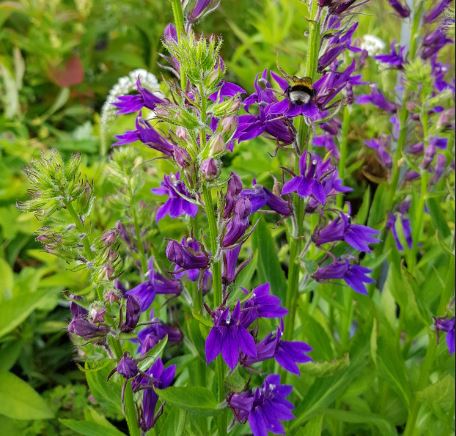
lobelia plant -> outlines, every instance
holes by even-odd
[[[307,51],[303,78],[265,69],[255,77],[252,94],[226,79],[226,66],[220,54],[222,40],[197,34],[193,23],[219,6],[217,1],[173,2],[174,23],[166,26],[163,36],[166,66],[176,77],[162,94],[138,77],[135,93],[110,98],[119,115],[136,114],[135,128],[117,136],[106,176],[115,189],[110,205],[121,211],[122,220],[112,229],[100,227],[94,188],[82,177],[77,156],[66,163],[53,151],[31,165],[28,173],[32,189],[32,199],[20,206],[46,220],[37,238],[49,251],[65,259],[72,268],[86,268],[91,281],[84,295],[69,294],[71,318],[68,326],[92,390],[117,393],[114,409],[126,418],[130,435],[179,433],[185,428],[209,434],[245,434],[245,422],[255,436],[274,434],[299,434],[309,417],[297,380],[303,365],[312,361],[312,351],[326,344],[304,342],[307,319],[321,303],[318,293],[337,289],[336,312],[328,310],[340,350],[346,351],[357,327],[353,307],[362,299],[377,298],[385,279],[382,272],[387,256],[396,272],[403,251],[408,271],[415,272],[425,211],[424,196],[441,183],[450,155],[438,154],[452,140],[431,129],[433,117],[446,129],[445,116],[454,85],[445,82],[444,66],[438,62],[437,51],[450,41],[443,31],[433,30],[423,38],[419,49],[415,42],[421,18],[431,26],[449,3],[445,2],[426,12],[421,2],[416,10],[391,0],[391,5],[403,19],[413,16],[410,47],[392,43],[390,53],[368,51],[373,42],[356,40],[357,16],[368,1],[311,0],[309,4]],[[378,187],[372,207],[383,218],[369,223],[357,217],[347,199],[353,188],[347,186],[348,134],[352,111],[371,104],[391,118],[392,133],[365,140],[387,174],[387,182]],[[254,179],[251,187],[229,168],[230,155],[239,144],[261,137],[275,145],[279,171],[261,184]],[[151,191],[161,198],[152,220],[150,206],[141,200],[148,173],[142,169],[148,165],[130,145],[139,141],[153,151],[155,157],[167,161],[168,174]],[[399,101],[391,101],[380,87],[361,78],[369,62],[387,64],[398,73]],[[437,332],[445,332],[449,350],[454,353],[454,317],[441,305],[434,322]],[[283,247],[280,253],[260,253],[253,247],[274,247],[268,228],[279,228]],[[422,143],[408,146],[407,122],[416,122]],[[413,435],[418,405],[412,403],[406,431]],[[159,223],[171,219],[176,229],[164,235]],[[391,232],[398,250],[383,252],[390,239],[387,232]],[[431,333],[432,313],[420,314]],[[421,198],[409,185],[420,178]],[[361,360],[364,348],[359,345],[351,358]],[[411,194],[415,215],[412,224],[409,215]],[[287,263],[286,278],[280,263],[285,258]],[[258,255],[274,259],[260,264]],[[372,252],[378,255],[379,263],[372,262]],[[357,90],[370,85],[369,94]]]

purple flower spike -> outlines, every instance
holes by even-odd
[[[400,44],[391,43],[391,52],[388,54],[383,54],[374,56],[375,59],[382,63],[387,64],[393,68],[395,68],[399,70],[403,70],[405,63],[406,63],[405,56],[406,47],[398,45]]]
[[[182,291],[182,284],[177,280],[168,279],[154,270],[152,259],[149,263],[149,268],[147,274],[148,278],[145,282],[141,283],[126,293],[128,295],[134,296],[139,303],[141,312],[146,311],[150,306],[154,300],[156,294],[166,294],[179,295]]]
[[[338,260],[326,266],[321,267],[313,274],[314,280],[320,281],[334,279],[342,279],[355,291],[362,294],[367,294],[367,290],[364,283],[372,283],[375,281],[367,275],[371,272],[371,270],[356,264],[351,264],[347,259]]]
[[[332,221],[325,227],[321,229],[317,229],[312,237],[317,246],[327,243],[337,241],[344,241],[355,249],[364,252],[370,252],[371,250],[368,244],[374,244],[379,242],[379,239],[374,237],[380,232],[367,226],[356,224],[352,224],[350,216],[340,213],[339,217]]]
[[[165,368],[161,358],[158,358],[152,366],[142,374],[138,374],[133,380],[132,385],[133,392],[143,390],[143,398],[142,405],[140,409],[140,418],[139,420],[141,429],[145,432],[153,427],[160,414],[155,415],[155,411],[158,400],[158,396],[153,388],[164,389],[170,386],[173,382],[175,377],[176,367],[175,365],[170,365],[169,367]]]
[[[185,184],[180,178],[180,173],[175,173],[177,174],[165,175],[163,180],[159,188],[153,188],[152,192],[158,195],[168,195],[168,200],[157,210],[156,219],[158,221],[162,219],[167,215],[174,218],[184,215],[195,217],[198,211],[198,206],[189,200],[194,200],[194,197],[189,192]]]
[[[117,372],[125,378],[128,379],[135,377],[138,373],[138,367],[136,361],[128,354],[130,353],[124,353],[124,354],[120,360],[116,368]]]
[[[440,0],[434,7],[434,8],[429,11],[424,17],[424,21],[427,23],[430,23],[436,20],[444,11],[451,3],[451,0]]]
[[[199,269],[206,269],[209,264],[209,258],[207,254],[202,251],[202,247],[200,243],[194,239],[190,238],[184,238],[181,243],[174,240],[170,240],[167,246],[166,255],[169,260],[184,270]]]
[[[239,356],[241,351],[248,356],[255,357],[256,353],[255,343],[253,338],[246,328],[241,323],[241,314],[240,304],[239,300],[232,313],[229,309],[218,309],[213,313],[214,325],[208,335],[205,346],[206,360],[208,364],[214,360],[221,353],[225,362],[232,371],[235,368],[239,360]]]
[[[394,113],[398,110],[395,104],[387,100],[385,96],[379,91],[375,85],[372,85],[370,94],[366,94],[358,96],[356,100],[357,104],[372,104],[383,110],[387,112]]]
[[[292,385],[280,385],[280,376],[276,374],[271,374],[265,378],[263,385],[253,391],[252,390],[231,394],[228,399],[228,403],[238,421],[245,422],[248,420],[253,436],[267,436],[269,432],[276,434],[285,434],[285,429],[280,421],[286,421],[294,418],[292,412],[294,405],[285,399],[292,392]]]
[[[113,104],[117,109],[117,112],[119,115],[132,113],[140,111],[144,106],[153,111],[158,104],[165,104],[167,101],[159,97],[142,86],[139,77],[136,83],[138,94],[130,95],[124,95],[119,97]]]
[[[444,332],[446,333],[446,341],[449,353],[451,354],[455,353],[455,317],[449,318],[445,318],[435,318],[435,326],[437,333]]]
[[[411,13],[410,9],[409,8],[405,3],[405,5],[399,0],[388,0],[392,8],[398,13],[400,17],[405,18],[409,17]]]

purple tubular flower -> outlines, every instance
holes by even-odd
[[[141,307],[139,301],[133,296],[127,294],[126,299],[125,319],[120,326],[120,330],[125,333],[130,332],[134,330],[139,320],[141,312]]]
[[[266,377],[262,386],[253,391],[247,391],[231,394],[228,399],[228,403],[238,421],[245,422],[248,420],[253,436],[267,436],[269,432],[276,434],[285,434],[285,429],[280,421],[286,421],[294,418],[292,412],[294,405],[285,399],[292,392],[292,385],[280,385],[280,376],[276,374],[271,374]]]
[[[197,0],[195,5],[188,15],[187,14],[187,19],[189,23],[193,23],[200,19],[204,15],[208,14],[217,8],[222,0]]]
[[[422,46],[421,57],[425,60],[430,58],[435,55],[446,45],[453,42],[445,33],[439,26],[437,29],[425,36],[422,42]]]
[[[288,202],[284,200],[267,189],[259,185],[255,185],[252,189],[244,189],[240,194],[250,199],[252,209],[251,212],[253,213],[265,206],[269,206],[273,210],[278,213],[284,216],[289,216],[292,212],[291,208]]]
[[[252,296],[244,302],[241,314],[241,323],[246,327],[250,326],[257,318],[282,318],[288,313],[287,309],[281,306],[280,298],[270,293],[270,283],[264,283],[252,290]]]
[[[170,23],[164,28],[163,35],[165,41],[168,42],[178,42],[177,30],[174,24]]]
[[[246,90],[240,86],[234,83],[228,82],[222,82],[218,91],[215,92],[209,96],[210,101],[215,101],[219,102],[224,100],[225,98],[229,98],[246,93]]]
[[[116,368],[116,371],[125,378],[128,379],[135,377],[138,373],[139,372],[138,367],[136,361],[128,354],[130,353],[124,353],[118,364]]]
[[[431,23],[437,19],[451,3],[451,0],[441,0],[424,16],[424,21],[427,23]]]
[[[172,218],[175,218],[183,215],[187,215],[192,217],[196,216],[198,210],[198,206],[189,200],[194,199],[190,193],[182,180],[180,180],[180,173],[175,173],[177,174],[165,175],[163,180],[159,188],[153,188],[152,192],[158,195],[168,195],[168,200],[157,210],[156,219],[158,221],[168,215]]]
[[[447,318],[442,317],[440,318],[436,318],[434,319],[436,331],[438,336],[440,332],[446,332],[446,341],[449,353],[452,354],[455,352],[455,317]]]
[[[223,216],[225,219],[232,215],[236,202],[242,190],[242,182],[240,178],[236,173],[232,172],[228,181],[227,185],[227,189],[225,197],[225,204]]]
[[[337,241],[344,241],[355,249],[364,252],[370,252],[371,250],[368,244],[374,244],[380,242],[375,236],[380,232],[367,226],[351,223],[351,218],[347,215],[340,213],[339,217],[332,221],[325,227],[321,229],[317,229],[311,237],[317,246],[327,243]]]
[[[391,52],[388,54],[383,54],[374,56],[374,60],[375,59],[382,63],[387,64],[393,68],[395,68],[399,70],[403,70],[405,63],[406,63],[405,56],[406,47],[400,45],[393,42],[391,45]]]
[[[239,300],[233,311],[218,309],[213,313],[214,324],[206,340],[205,346],[206,360],[208,364],[211,362],[221,353],[225,362],[232,371],[239,361],[239,355],[241,351],[248,356],[255,357],[256,353],[255,343],[253,338],[246,328],[241,323],[241,313],[240,304]]]
[[[340,155],[336,144],[333,136],[329,134],[325,133],[324,135],[314,136],[313,139],[313,145],[317,147],[324,147],[335,159],[339,159]]]
[[[70,301],[70,310],[72,315],[72,319],[68,326],[68,332],[76,335],[86,339],[102,338],[109,332],[109,328],[103,325],[98,325],[93,323],[87,319],[88,311],[74,301]],[[73,295],[70,297],[76,300],[81,300],[81,297]]]
[[[119,140],[112,146],[117,146],[126,145],[138,141],[142,142],[149,147],[158,151],[170,157],[173,157],[175,146],[164,138],[145,120],[139,114],[136,120],[136,130],[128,131],[121,135],[115,137]]]
[[[332,166],[329,160],[324,161],[317,155],[305,152],[301,155],[299,164],[300,170],[300,175],[293,178],[284,184],[282,191],[282,195],[295,192],[302,197],[309,197],[317,203],[321,205],[325,204],[328,196],[333,195],[338,192],[347,192],[351,188],[344,187],[338,177],[336,169]]]
[[[170,386],[174,380],[176,369],[176,365],[170,365],[169,367],[165,368],[161,358],[158,358],[152,366],[142,374],[139,374],[133,379],[132,386],[133,391],[136,392],[143,389],[143,397],[142,406],[140,410],[140,418],[139,420],[141,429],[145,432],[153,427],[159,415],[154,414],[158,400],[158,396],[155,391],[155,388],[164,389]]]
[[[390,147],[390,138],[387,136],[381,136],[380,138],[367,140],[366,139],[365,143],[368,147],[376,151],[381,163],[382,163],[385,168],[392,168],[392,157],[389,149]]]
[[[166,278],[162,275],[155,271],[152,260],[150,260],[147,274],[148,278],[145,282],[141,283],[126,293],[128,295],[134,296],[139,303],[141,312],[146,311],[150,306],[154,300],[156,294],[168,294],[179,295],[182,291],[182,286],[179,280],[174,280]]]
[[[138,332],[138,339],[139,345],[138,352],[143,355],[156,346],[161,339],[168,335],[168,343],[177,343],[181,342],[183,335],[179,328],[162,323],[158,318],[154,318],[152,313],[151,315],[151,320],[148,326]]]
[[[136,83],[138,94],[130,95],[124,95],[119,97],[113,104],[117,109],[117,112],[119,115],[132,113],[140,111],[143,107],[145,107],[151,110],[154,110],[157,104],[165,104],[167,101],[159,97],[142,86],[139,76]]]
[[[313,274],[314,279],[318,281],[334,279],[342,279],[354,290],[359,293],[367,295],[367,290],[364,283],[374,283],[373,279],[366,275],[372,271],[369,269],[355,264],[351,264],[347,259],[335,260],[332,264],[321,267]]]
[[[250,225],[249,217],[251,213],[251,205],[250,200],[246,197],[239,197],[236,201],[233,212],[232,216],[228,222],[222,241],[222,247],[230,247],[234,244],[243,236]]]
[[[229,249],[223,251],[222,277],[224,284],[229,284],[235,281],[238,272],[237,267],[237,263],[239,255],[241,249],[241,245],[238,245],[233,248]]]
[[[389,213],[386,224],[386,228],[390,230],[391,232],[397,248],[399,251],[403,251],[404,248],[400,240],[396,225],[397,219],[397,214]],[[402,229],[408,248],[412,248],[413,244],[411,226],[409,218],[403,213],[399,213],[400,220],[401,226],[402,224]]]
[[[169,260],[184,270],[199,269],[206,269],[209,264],[209,258],[207,254],[202,251],[202,246],[197,240],[190,238],[183,238],[181,243],[174,240],[170,240],[166,249],[166,255]]]
[[[385,96],[379,91],[375,85],[372,85],[370,94],[366,94],[358,96],[356,100],[357,104],[372,104],[385,111],[392,113],[396,113],[397,109],[396,104],[393,103],[387,100]]]
[[[404,5],[402,4],[400,0],[388,0],[392,8],[398,13],[400,17],[404,18],[408,18],[410,16],[411,12],[409,8],[406,4]]]
[[[288,371],[299,376],[300,372],[297,363],[306,363],[313,360],[306,354],[312,351],[312,347],[303,342],[293,341],[284,341],[280,339],[283,333],[283,320],[281,324],[276,333],[272,333],[265,337],[261,342],[256,345],[257,353],[257,357],[255,358],[248,357],[243,363],[244,365],[249,366],[254,363],[274,358],[278,364]]]

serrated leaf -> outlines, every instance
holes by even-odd
[[[49,419],[53,417],[53,412],[49,407],[45,400],[27,383],[15,375],[9,372],[2,372],[0,375],[0,414],[7,416],[7,417],[19,420],[30,420]]]

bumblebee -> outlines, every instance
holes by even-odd
[[[312,78],[308,77],[304,77],[290,76],[286,73],[280,68],[278,69],[283,76],[288,81],[289,85],[285,92],[285,93],[292,104],[299,105],[303,105],[309,103],[313,99],[315,95],[315,91],[313,88]]]

